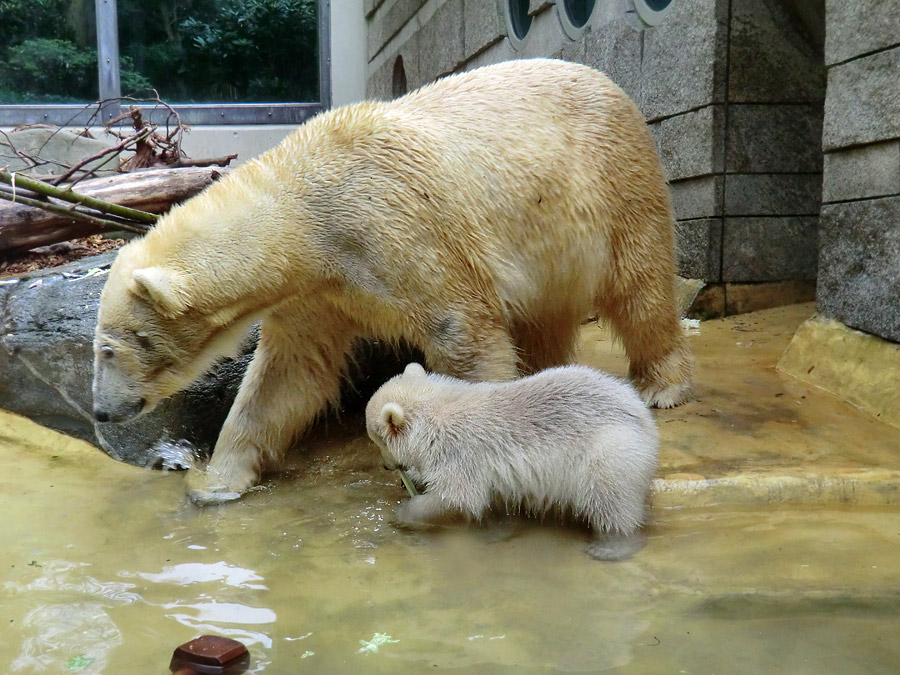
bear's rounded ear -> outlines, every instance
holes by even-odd
[[[405,369],[403,374],[409,376],[421,376],[426,375],[426,370],[419,364],[414,362],[407,365]]]
[[[154,304],[158,311],[163,314],[172,317],[176,316],[187,310],[189,304],[182,274],[157,266],[133,270],[129,288],[134,294]]]
[[[405,414],[403,408],[398,404],[390,401],[383,406],[379,415],[379,420],[386,428],[392,436],[396,436],[400,434],[406,423]]]

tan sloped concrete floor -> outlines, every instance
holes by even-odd
[[[897,493],[900,431],[774,370],[792,332],[813,310],[805,305],[704,323],[691,339],[697,358],[697,401],[657,415],[662,433],[662,460],[645,547],[629,561],[599,564],[581,553],[588,531],[549,519],[505,518],[431,532],[411,532],[393,526],[395,507],[407,498],[395,474],[385,470],[357,415],[321,427],[306,437],[286,468],[236,503],[199,509],[185,499],[183,477],[120,464],[92,447],[0,410],[0,493],[3,606],[0,657],[4,672],[88,673],[165,672],[174,647],[205,632],[231,636],[249,645],[255,673],[422,672],[452,668],[455,673],[546,673],[550,672],[691,673],[894,674],[900,653]],[[628,367],[624,357],[597,327],[583,329],[583,361],[620,374]],[[393,640],[374,655],[359,648],[379,632]]]
[[[892,504],[900,503],[900,431],[822,390],[776,371],[776,364],[797,328],[814,312],[813,304],[801,304],[704,322],[689,336],[695,355],[695,400],[676,409],[656,411],[661,434],[660,467],[655,487],[654,504],[662,506],[697,506],[715,503],[751,503],[766,502]],[[627,373],[627,361],[622,350],[602,328],[589,324],[582,330],[580,362],[620,375]]]

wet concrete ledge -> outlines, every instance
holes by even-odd
[[[884,506],[900,504],[900,471],[874,470],[849,471],[846,475],[740,475],[718,478],[657,478],[653,482],[652,506],[660,508],[700,507],[717,505],[788,504],[824,505],[833,504],[850,504],[864,506]]]
[[[900,429],[900,345],[848,327],[837,321],[820,316],[814,316],[800,326],[777,365],[779,371],[821,388],[872,414],[884,422]]]
[[[652,499],[655,508],[670,508],[727,504],[818,504],[895,505],[900,503],[900,430],[882,421],[878,411],[851,404],[853,387],[842,374],[834,380],[833,393],[779,370],[777,366],[796,332],[801,338],[809,329],[815,306],[806,303],[702,322],[689,336],[696,360],[694,400],[675,409],[655,411],[661,434],[660,465]],[[627,372],[627,361],[621,349],[601,327],[586,326],[581,333],[581,362],[622,376]],[[894,345],[876,345],[865,351],[835,355],[832,350],[815,347],[804,351],[803,372],[813,363],[822,364],[846,358],[873,373],[900,373],[892,361]],[[873,391],[882,393],[891,401],[883,385]],[[818,364],[811,372],[827,369]]]

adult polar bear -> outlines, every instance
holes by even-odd
[[[94,414],[99,421],[125,421],[189,385],[217,360],[234,352],[253,320],[262,319],[259,343],[206,470],[191,471],[188,480],[194,501],[212,501],[247,490],[328,403],[335,401],[351,343],[361,337],[407,342],[421,349],[430,370],[470,380],[500,380],[570,362],[580,322],[595,311],[612,323],[630,357],[630,376],[646,401],[660,407],[678,405],[689,395],[692,359],[678,323],[674,297],[673,221],[666,184],[651,136],[636,106],[602,73],[564,61],[539,59],[507,62],[442,79],[392,102],[367,102],[330,111],[307,122],[282,143],[167,214],[148,235],[123,247],[112,267],[101,300],[95,343]]]

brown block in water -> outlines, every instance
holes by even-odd
[[[238,641],[220,636],[204,635],[182,645],[175,649],[170,665],[170,670],[177,675],[236,675],[244,672],[249,665],[249,653],[246,647]]]

